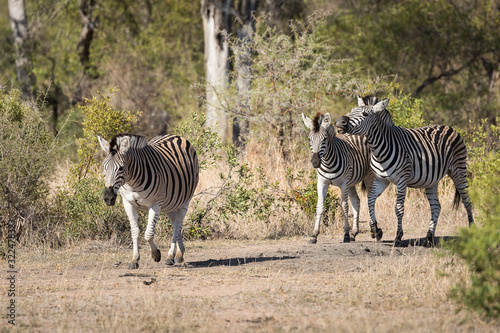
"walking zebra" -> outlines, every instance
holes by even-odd
[[[173,225],[173,237],[166,261],[167,265],[179,264],[183,262],[184,247],[182,237],[182,222],[199,179],[199,168],[195,148],[185,139],[178,136],[170,135],[154,138],[148,143],[144,136],[129,134],[119,134],[112,138],[110,142],[98,136],[101,148],[108,154],[103,163],[105,174],[105,187],[103,199],[108,206],[114,206],[118,191],[121,193],[125,210],[130,221],[133,245],[133,257],[128,269],[137,269],[140,257],[138,243],[139,234],[138,217],[138,209],[149,211],[145,238],[149,243],[154,261],[158,262],[162,259],[160,251],[156,246],[153,239],[155,226],[161,212],[165,212]]]
[[[390,183],[395,183],[397,190],[396,211],[398,225],[395,243],[399,244],[403,235],[402,221],[407,187],[414,188],[424,188],[431,210],[431,219],[426,238],[426,246],[433,246],[435,231],[441,208],[438,198],[438,183],[447,173],[453,181],[456,188],[454,202],[454,208],[458,207],[461,199],[467,211],[469,224],[473,223],[472,206],[467,193],[466,164],[466,148],[462,139],[458,133],[448,126],[435,125],[412,129],[403,128],[394,125],[391,114],[386,110],[389,100],[385,99],[373,105],[365,105],[366,99],[358,98],[358,106],[353,108],[350,113],[339,118],[336,123],[340,133],[345,133],[365,135],[371,150],[371,167],[375,174],[375,179],[372,190],[369,195],[368,200],[370,215],[370,224],[372,236],[378,240],[382,238],[382,230],[378,228],[374,209],[376,200]]]
[[[355,238],[359,231],[359,217],[360,201],[355,186],[363,180],[369,191],[373,181],[373,174],[370,169],[369,162],[370,157],[369,148],[364,137],[353,135],[347,136],[342,139],[337,137],[329,114],[324,115],[318,112],[312,120],[302,114],[302,118],[306,127],[310,129],[309,138],[312,155],[311,162],[317,173],[317,183],[318,201],[316,209],[315,226],[310,242],[316,243],[320,228],[321,219],[324,209],[324,203],[329,184],[339,187],[341,191],[341,204],[344,216],[344,242],[350,242],[348,216],[348,206],[347,197],[349,196],[354,211],[352,237]]]

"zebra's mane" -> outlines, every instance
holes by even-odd
[[[369,96],[362,97],[362,99],[365,105],[374,105],[378,103],[379,101],[379,99],[375,96]]]
[[[118,151],[118,144],[119,138],[125,137],[129,137],[130,148],[142,148],[146,146],[147,144],[147,140],[144,136],[127,133],[122,133],[117,135],[116,135],[111,139],[110,144],[110,151]]]
[[[320,112],[317,112],[314,117],[312,121],[313,127],[313,132],[317,133],[320,129],[321,124],[324,114]]]

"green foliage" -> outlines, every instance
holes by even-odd
[[[45,121],[41,116],[39,109],[22,101],[20,92],[16,89],[9,92],[0,89],[0,239],[3,239],[8,223],[15,223],[17,236],[22,232],[22,228],[27,222],[36,221],[32,225],[36,227],[37,218],[43,209],[48,192],[47,187],[47,178],[55,167],[53,146],[54,142],[45,127]]]
[[[470,121],[467,128],[458,128],[457,130],[463,138],[468,149],[469,171],[475,178],[475,174],[483,172],[482,164],[489,155],[491,153],[496,153],[500,152],[500,125],[495,125],[500,123],[500,116],[496,120],[496,124],[490,124],[487,119],[481,119],[478,123]]]
[[[105,206],[102,200],[102,192],[104,188],[104,181],[100,173],[100,162],[95,158],[99,145],[97,139],[97,134],[109,140],[114,135],[124,132],[132,132],[140,113],[134,115],[129,112],[116,109],[111,104],[111,99],[114,91],[104,94],[99,94],[87,100],[82,109],[85,118],[82,123],[84,137],[77,139],[78,149],[78,162],[71,168],[68,180],[71,187],[69,191],[59,193],[60,203],[67,218],[65,226],[65,234],[70,237],[90,237],[107,238],[114,234],[120,236],[128,223],[123,223],[128,220],[121,205],[117,203],[112,207]]]
[[[206,120],[206,115],[195,111],[191,113],[191,117],[181,123],[173,129],[174,133],[185,138],[195,147],[199,161],[200,168],[205,169],[209,168],[222,159],[220,151],[222,147],[222,142],[220,136],[212,128],[208,128],[205,126]]]
[[[104,183],[103,179],[91,178],[79,179],[72,187],[72,193],[64,192],[60,192],[58,200],[60,201],[62,211],[66,212],[67,218],[64,230],[64,236],[71,239],[80,238],[95,238],[108,239],[112,236],[116,236],[119,238],[129,236],[128,219],[121,204],[121,197],[117,198],[115,206],[109,207],[105,206],[102,200],[102,192],[104,187]]]
[[[498,115],[498,108],[487,110],[493,99],[499,98],[498,89],[491,89],[496,82],[490,75],[498,70],[498,58],[500,43],[498,31],[500,27],[499,11],[493,9],[496,5],[494,1],[488,0],[454,2],[446,0],[414,0],[392,1],[359,0],[354,2],[342,1],[319,34],[325,38],[331,38],[332,43],[341,57],[352,59],[351,68],[364,68],[355,74],[361,76],[376,74],[386,76],[395,76],[404,91],[411,92],[413,96],[425,98],[435,113],[427,115],[432,122],[453,125],[462,124],[469,120]],[[320,1],[325,5],[330,1]]]
[[[471,198],[476,211],[476,218],[478,225],[461,229],[458,238],[449,244],[450,250],[464,261],[470,272],[470,281],[460,281],[451,291],[450,295],[463,306],[476,311],[490,319],[500,317],[500,153],[489,153],[483,161],[478,163],[475,174],[470,187]]]
[[[70,173],[71,181],[77,181],[87,177],[89,172],[94,176],[99,163],[94,158],[99,146],[97,136],[98,135],[109,140],[115,135],[126,132],[132,132],[137,121],[141,114],[140,112],[134,115],[127,111],[119,110],[111,105],[111,99],[115,90],[112,90],[104,94],[99,93],[90,99],[86,99],[85,104],[82,108],[84,116],[82,124],[83,128],[83,137],[76,140],[78,145],[77,155],[78,157],[78,163],[72,167]]]
[[[292,195],[294,200],[307,215],[312,219],[316,216],[316,208],[318,200],[317,185],[317,174],[315,170],[310,170],[306,184],[304,187],[296,187],[292,189]],[[324,205],[323,222],[326,224],[333,222],[337,210],[340,206],[340,200],[337,195],[332,192],[333,188],[330,186],[325,199]],[[292,184],[295,180],[302,181],[304,177],[304,171],[299,171],[296,177],[294,177],[291,169],[287,169],[287,175],[289,184]]]
[[[390,101],[389,104],[388,109],[392,116],[394,122],[396,126],[400,126],[406,128],[414,128],[421,127],[425,125],[423,105],[423,101],[420,99],[411,97],[409,94],[399,93],[400,85],[392,83],[388,86],[391,92],[388,97]]]

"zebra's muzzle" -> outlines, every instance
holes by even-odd
[[[341,116],[343,117],[338,118],[335,125],[337,127],[338,131],[339,134],[343,134],[348,132],[349,117],[345,116]]]
[[[313,167],[315,168],[319,168],[321,163],[321,160],[319,156],[319,153],[313,153],[312,155],[311,162]]]
[[[113,187],[106,187],[103,194],[103,199],[107,206],[112,206],[115,204],[117,195],[115,193]]]

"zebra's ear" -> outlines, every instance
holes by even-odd
[[[328,128],[330,126],[332,121],[331,122],[331,117],[329,113],[326,113],[323,118],[323,120],[321,126],[324,128]]]
[[[99,143],[103,151],[105,151],[107,154],[109,151],[109,142],[107,141],[103,138],[99,136],[97,136]]]
[[[365,104],[362,97],[358,95],[357,98],[358,102],[358,106],[364,106]]]
[[[311,130],[313,129],[313,124],[311,119],[306,116],[302,113],[301,116],[302,114],[302,119],[306,127]]]
[[[123,137],[119,137],[117,141],[118,151],[122,153],[126,153],[129,150],[130,146],[130,140],[129,136],[121,136]]]
[[[376,113],[385,110],[389,102],[389,100],[390,99],[386,98],[385,99],[379,102],[373,106],[373,111]]]

